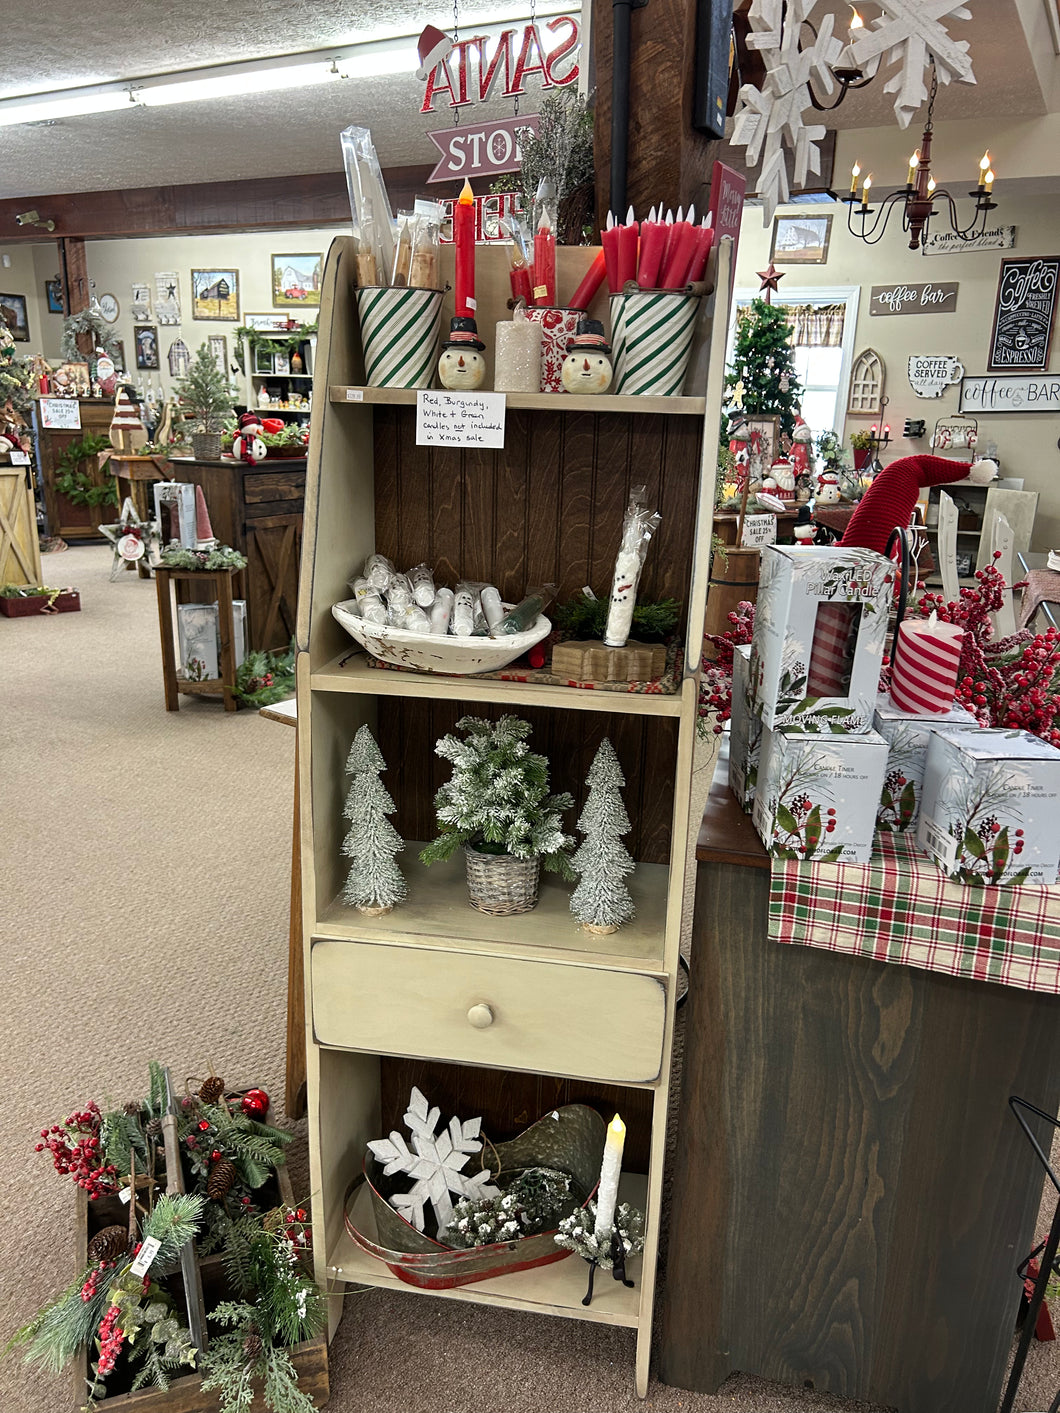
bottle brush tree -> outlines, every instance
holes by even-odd
[[[634,904],[624,880],[635,868],[634,862],[621,841],[621,836],[629,831],[630,823],[620,791],[626,782],[610,740],[603,738],[587,777],[589,791],[577,826],[584,837],[571,862],[580,880],[570,899],[571,911],[589,931],[611,933],[635,915]]]
[[[726,378],[726,388],[732,393],[742,386],[742,408],[749,417],[779,415],[783,432],[790,437],[793,433],[802,388],[795,371],[795,352],[791,341],[793,332],[784,306],[771,304],[759,297],[738,313],[732,359]]]
[[[457,729],[466,733],[466,739],[450,733],[436,742],[435,753],[453,763],[452,779],[435,794],[435,810],[441,834],[420,853],[425,864],[447,859],[463,844],[484,853],[507,854],[520,859],[538,858],[546,869],[574,878],[567,852],[574,841],[563,829],[562,812],[574,805],[570,794],[549,794],[549,763],[544,756],[531,752],[526,743],[532,729],[529,723],[511,715],[494,722],[467,716],[457,721]]]
[[[395,812],[395,804],[379,776],[388,767],[368,726],[362,724],[352,743],[345,770],[352,777],[345,808],[350,827],[343,844],[343,853],[352,860],[343,895],[345,903],[373,916],[388,912],[407,897],[405,880],[393,857],[405,848],[404,842],[386,816]]]
[[[193,415],[197,431],[204,433],[220,433],[226,419],[234,415],[232,406],[234,390],[211,353],[208,344],[205,340],[199,347],[186,375],[175,386],[180,406]]]

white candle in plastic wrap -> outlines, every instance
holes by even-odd
[[[456,636],[471,636],[474,629],[474,620],[477,596],[466,584],[460,584],[456,591],[452,617],[452,633]]]
[[[621,548],[616,559],[604,639],[606,646],[621,647],[626,644],[631,629],[641,565],[641,559],[638,551]]]
[[[394,574],[386,591],[388,606],[402,609],[411,605],[414,599],[412,586],[408,576],[403,574]]]
[[[367,558],[364,568],[364,575],[372,586],[378,591],[384,591],[388,589],[392,578],[395,573],[395,567],[389,559],[379,554],[372,554]]]
[[[540,389],[542,346],[542,331],[540,325],[526,318],[522,310],[517,308],[511,321],[498,322],[496,326],[494,387],[496,391],[537,393]]]
[[[381,627],[387,623],[387,608],[378,593],[373,590],[369,589],[367,593],[359,596],[356,600],[361,617],[366,621]]]
[[[452,590],[445,588],[440,588],[437,593],[436,597],[428,612],[430,628],[430,633],[438,635],[444,635],[448,633],[455,597]]]
[[[614,1216],[618,1193],[626,1128],[617,1113],[608,1127],[596,1199],[597,1212],[594,1233],[597,1239],[607,1239],[614,1225]]]
[[[425,634],[430,633],[430,623],[427,613],[422,608],[414,604],[406,607],[404,611],[405,620],[400,626],[409,631]]]
[[[435,601],[436,590],[432,572],[426,564],[421,564],[410,570],[408,576],[412,586],[414,601],[422,608],[429,609]]]
[[[504,617],[504,610],[499,592],[493,585],[485,585],[480,593],[480,601],[487,624],[491,632]]]

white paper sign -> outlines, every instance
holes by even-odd
[[[11,465],[26,466],[30,464],[30,458],[29,453],[18,449],[12,449],[9,453],[9,460]]]
[[[82,426],[79,403],[76,398],[41,398],[39,403],[42,427],[46,429],[80,430]]]
[[[745,515],[741,544],[745,547],[759,547],[776,543],[777,529],[777,517],[772,514]]]
[[[923,398],[939,398],[947,386],[957,383],[964,377],[964,368],[958,357],[947,355],[912,355],[908,361],[908,379],[916,395]]]
[[[504,444],[506,398],[503,393],[454,392],[420,390],[417,397],[416,445],[501,448]]]
[[[940,231],[926,235],[922,241],[922,254],[927,256],[971,253],[990,250],[1009,249],[1015,246],[1016,227],[1012,225],[993,228],[969,239],[965,240],[953,233]]]
[[[1060,413],[1060,374],[1036,374],[995,375],[964,377],[961,387],[959,409],[960,413]]]

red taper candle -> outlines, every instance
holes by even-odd
[[[714,232],[711,223],[712,217],[709,215],[704,218],[704,222],[698,229],[696,251],[688,275],[688,282],[693,283],[703,279],[714,237]]]
[[[555,237],[546,211],[542,210],[534,240],[533,296],[535,304],[539,306],[551,306],[555,305],[556,284],[555,263]]]
[[[628,283],[636,281],[637,275],[639,240],[639,228],[631,205],[628,210],[625,224],[619,227],[618,260],[618,285],[620,293]]]
[[[690,208],[689,218],[685,220],[678,219],[673,228],[667,248],[666,258],[659,286],[664,289],[679,289],[687,282],[688,272],[695,257],[698,240],[698,231],[694,223],[694,208]]]
[[[664,224],[656,219],[656,212],[653,206],[647,220],[641,223],[639,261],[637,279],[638,284],[642,289],[656,288],[660,267],[667,240],[667,230]]]
[[[950,711],[955,700],[964,630],[955,625],[939,621],[933,611],[928,619],[904,621],[899,627],[896,656],[891,673],[891,699],[901,711],[925,715],[945,714]]]
[[[581,282],[569,301],[569,306],[576,309],[587,310],[601,285],[606,274],[606,253],[602,248],[597,254]]]
[[[455,292],[454,305],[456,316],[475,317],[475,217],[473,191],[466,178],[458,199],[453,208],[453,220],[455,251]]]
[[[619,231],[615,223],[613,213],[609,212],[605,229],[601,232],[601,241],[605,259],[606,274],[610,293],[615,294],[619,292],[620,288],[618,281],[618,267]]]

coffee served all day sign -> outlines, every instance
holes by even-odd
[[[956,309],[959,284],[955,282],[926,282],[905,284],[900,283],[872,286],[869,311],[871,316],[951,313]]]

